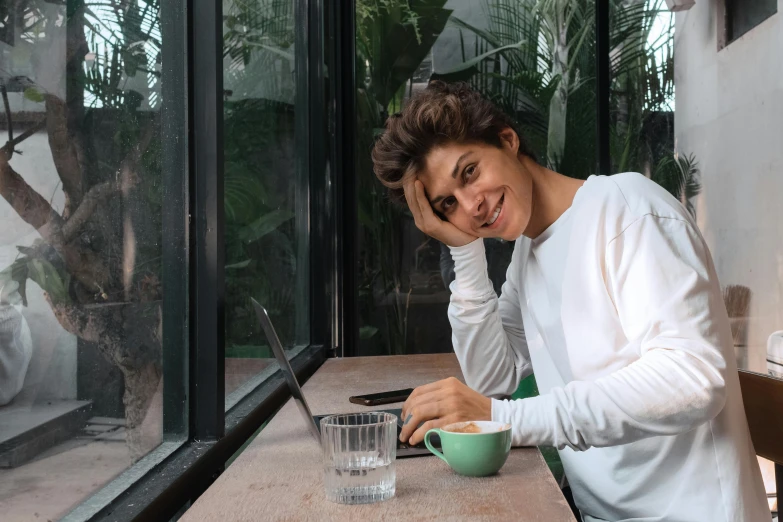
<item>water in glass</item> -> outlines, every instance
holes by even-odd
[[[363,504],[386,500],[394,496],[396,480],[395,467],[397,440],[397,416],[387,413],[360,413],[358,414],[335,415],[321,419],[321,432],[324,461],[324,479],[326,498],[331,501],[346,504]]]

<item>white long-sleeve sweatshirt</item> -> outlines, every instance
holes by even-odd
[[[640,174],[626,173],[608,177],[591,177],[579,190],[570,209],[536,239],[519,238],[499,299],[488,277],[482,240],[452,250],[456,273],[449,310],[454,348],[469,386],[492,398],[492,420],[511,423],[514,445],[549,445],[557,447],[576,502],[586,521],[757,522],[771,519],[743,408],[729,324],[711,255],[691,216],[666,191]],[[541,396],[513,401],[505,400],[534,369]]]

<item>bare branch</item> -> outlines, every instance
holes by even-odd
[[[117,181],[109,181],[94,186],[85,194],[79,207],[73,212],[71,216],[65,223],[63,227],[63,237],[66,242],[70,241],[91,216],[99,204],[118,192],[120,186]]]
[[[99,204],[106,200],[122,189],[123,194],[127,194],[130,189],[138,183],[139,177],[136,171],[141,158],[148,147],[154,133],[154,126],[150,123],[146,128],[138,143],[127,155],[118,169],[116,179],[96,185],[90,188],[83,198],[79,206],[63,226],[63,238],[68,243],[88,220]]]
[[[3,102],[6,115],[8,132],[8,141],[11,142],[13,141],[13,124],[9,101],[6,86],[0,86],[0,92],[2,95]],[[11,154],[13,154],[13,150],[11,150]]]
[[[61,218],[45,199],[28,184],[24,180],[9,164],[11,148],[6,145],[0,151],[0,193],[23,220],[38,230],[53,222],[62,222]]]
[[[66,199],[66,207],[79,202],[82,196],[82,174],[77,145],[68,132],[67,104],[55,95],[45,94],[46,112],[46,123],[51,151],[56,169],[62,183]]]
[[[9,155],[9,160],[14,150],[14,148],[29,137],[43,129],[46,125],[46,120],[44,119],[33,126],[15,138],[10,140],[3,147]]]
[[[24,221],[34,227],[45,241],[55,249],[64,261],[66,268],[70,274],[90,289],[97,289],[105,286],[110,277],[104,262],[89,250],[81,250],[76,246],[67,244],[63,236],[63,219],[41,195],[32,188],[8,163],[9,156],[5,146],[0,151],[0,194]]]

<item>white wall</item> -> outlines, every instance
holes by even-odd
[[[26,403],[51,399],[76,399],[76,365],[77,355],[76,338],[64,330],[57,321],[37,284],[28,279],[27,286],[28,307],[22,312],[30,327],[33,343],[33,355],[19,399]],[[58,211],[62,210],[64,198],[50,152],[46,132],[34,134],[17,147],[23,154],[15,154],[11,161],[11,166],[37,191],[47,199],[51,198],[53,206]],[[34,240],[40,237],[33,227],[23,221],[5,199],[0,198],[0,271],[9,266],[19,254],[17,246],[31,246]]]
[[[766,342],[772,331],[783,330],[783,0],[779,0],[778,13],[718,52],[716,34],[717,0],[699,0],[692,10],[676,14],[675,67],[676,99],[675,130],[678,152],[695,154],[701,167],[703,191],[697,202],[698,223],[711,249],[722,285],[743,284],[752,290],[748,362],[749,369],[766,372]]]
[[[13,404],[24,407],[36,401],[55,399],[75,399],[77,392],[77,347],[76,338],[64,330],[57,321],[43,295],[43,290],[28,279],[27,288],[28,307],[22,312],[30,327],[33,343],[33,355],[25,378],[24,387]],[[21,41],[18,28],[14,47],[0,42],[0,81],[15,76],[23,76],[33,80],[37,90],[65,97],[65,24],[55,24],[48,28],[45,39],[32,46]],[[64,197],[54,165],[46,133],[42,132],[30,137],[16,147],[21,153],[13,156],[10,164],[30,185],[44,197],[51,200],[54,208],[59,211],[63,209]],[[24,222],[4,199],[0,198],[0,270],[7,268],[19,254],[17,246],[30,246],[39,236],[33,227]],[[21,92],[10,92],[9,99],[12,113],[20,111],[44,112],[43,104],[26,99]],[[64,13],[64,7],[44,3],[48,19],[55,20]],[[0,129],[0,146],[7,140],[6,129]],[[18,136],[24,129],[15,128],[15,132]]]

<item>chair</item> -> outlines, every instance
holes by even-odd
[[[739,376],[744,405],[751,436],[757,455],[767,459],[775,463],[776,488],[777,496],[777,510],[780,515],[783,503],[783,380],[744,370],[739,370]]]

